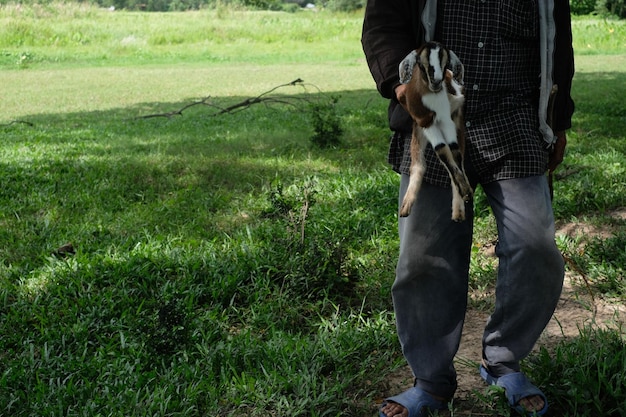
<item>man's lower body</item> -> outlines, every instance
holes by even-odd
[[[409,217],[399,219],[400,251],[395,280],[392,290],[398,334],[404,354],[415,376],[415,386],[437,397],[451,399],[456,389],[456,375],[452,361],[458,349],[467,305],[468,271],[472,243],[473,211],[471,202],[466,209],[466,221],[457,223],[451,220],[451,190],[423,183]],[[564,270],[563,259],[554,241],[554,221],[546,178],[541,176],[491,182],[482,186],[496,219],[499,237],[496,253],[499,258],[495,308],[485,328],[483,339],[483,361],[490,373],[496,377],[519,371],[519,361],[528,355],[554,312],[561,292]],[[408,175],[402,175],[399,202],[401,202],[408,183]]]

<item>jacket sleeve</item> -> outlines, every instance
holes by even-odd
[[[571,120],[574,110],[574,103],[571,97],[571,93],[572,81],[574,73],[574,56],[572,42],[571,19],[569,0],[554,0],[554,16],[556,29],[553,82],[558,85],[558,92],[555,101],[553,113],[553,130],[556,132],[563,131],[571,127]]]
[[[394,89],[399,85],[398,65],[410,51],[417,47],[416,43],[417,35],[414,31],[415,26],[414,16],[417,16],[417,12],[412,5],[416,1],[390,0],[367,0],[361,40],[362,45],[370,71],[376,83],[377,89],[384,98],[395,99]]]

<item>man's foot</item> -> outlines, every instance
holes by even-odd
[[[380,409],[381,413],[387,417],[410,417],[407,409],[401,405],[397,403],[390,401]]]
[[[427,410],[445,410],[447,407],[447,400],[432,395],[418,387],[414,387],[398,395],[385,400],[380,409],[380,417],[426,417],[428,414]]]
[[[480,375],[487,383],[504,388],[509,405],[521,414],[526,415],[542,415],[546,413],[548,406],[547,400],[544,394],[526,378],[524,374],[518,372],[496,377],[490,374],[486,366],[484,364],[480,366]]]
[[[546,404],[544,400],[541,396],[537,395],[534,395],[520,399],[518,403],[526,412],[526,414],[532,414],[540,411],[544,408]]]

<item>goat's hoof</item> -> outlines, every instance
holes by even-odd
[[[465,214],[464,212],[461,212],[457,213],[453,213],[452,218],[453,221],[459,223],[465,220]]]
[[[473,196],[473,190],[468,181],[464,180],[458,183],[458,190],[460,195],[464,202],[468,202],[470,201],[472,196]]]
[[[473,195],[473,191],[471,187],[468,185],[469,186],[465,187],[461,190],[460,189],[460,193],[464,202],[469,202],[471,199]]]
[[[412,201],[403,201],[403,202],[400,209],[399,214],[400,217],[407,217],[410,213],[413,203]]]

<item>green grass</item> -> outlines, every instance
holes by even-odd
[[[354,42],[360,37],[361,21],[357,15],[336,15],[329,20],[326,13],[301,13],[255,12],[226,9],[178,13],[141,13],[100,9],[70,3],[61,7],[57,5],[25,7],[8,5],[3,7],[0,22],[0,64],[6,67],[73,66],[77,65],[102,66],[157,64],[179,64],[185,62],[209,64],[270,64],[346,62],[361,60],[360,49],[354,49]],[[333,48],[327,49],[328,42],[332,42]]]
[[[370,162],[339,155],[327,158],[275,129],[247,140],[253,122],[258,128],[267,108],[209,121],[200,113],[175,120],[126,121],[104,112],[82,120],[67,118],[72,129],[51,129],[42,124],[48,117],[34,121],[35,127],[10,126],[11,147],[5,143],[2,188],[2,292],[3,360],[0,393],[12,415],[40,414],[207,415],[238,413],[257,415],[287,407],[288,415],[337,414],[345,407],[358,413],[370,404],[352,400],[370,397],[397,356],[393,326],[382,277],[393,256],[391,221],[380,224],[380,218],[393,217],[393,210],[383,209],[393,203],[393,176],[380,168],[364,175],[362,165]],[[317,194],[306,218],[304,243],[298,221],[290,213],[300,213],[299,190],[312,181]],[[293,207],[273,215],[271,193],[279,180],[285,184],[283,194]],[[71,240],[78,254],[67,259],[54,259],[51,252]],[[287,109],[270,111],[274,119],[287,123],[304,123]],[[356,168],[341,168],[338,159],[352,159]],[[66,409],[72,404],[81,405],[76,411]]]
[[[397,178],[384,163],[387,149],[386,103],[376,94],[359,47],[361,14],[247,12],[233,9],[166,14],[114,12],[70,4],[26,7],[1,6],[0,21],[0,257],[0,414],[16,416],[172,415],[181,416],[305,416],[372,415],[389,371],[402,363],[395,332],[389,291],[397,254]],[[555,213],[560,222],[578,218],[617,229],[625,225],[605,213],[624,206],[625,123],[620,91],[626,91],[626,74],[623,70],[625,46],[604,38],[608,22],[580,19],[575,22],[575,38],[599,39],[596,53],[579,57],[574,93],[578,105],[566,160],[556,183]],[[625,298],[623,232],[611,238],[558,243],[587,272],[595,291]],[[479,249],[495,239],[493,219],[479,190],[476,197],[476,240],[471,268],[473,307],[490,308],[496,263]],[[314,131],[311,102],[324,103],[333,98],[344,133],[340,145],[322,150],[310,144]],[[212,117],[217,108],[231,105],[301,77],[307,85],[281,88],[274,96],[293,104],[259,104],[237,113]],[[139,119],[142,115],[172,111],[207,95],[214,107],[196,106],[173,118]],[[71,241],[76,253],[66,257],[54,256],[58,248]],[[583,386],[584,377],[571,382]]]
[[[553,349],[542,348],[528,363],[528,368],[536,377],[536,381],[545,387],[546,392],[553,400],[551,413],[558,415],[593,416],[599,415],[608,416],[623,416],[626,380],[626,376],[623,371],[626,366],[626,344],[623,338],[623,328],[615,326],[607,330],[595,329],[588,327],[581,328],[577,338],[570,340],[563,340]]]
[[[626,46],[626,24],[625,20],[607,19],[609,18],[601,19],[595,17],[581,16],[574,16],[572,19],[573,33],[574,35],[573,44],[575,51],[578,56],[585,55],[605,55],[622,54]]]

